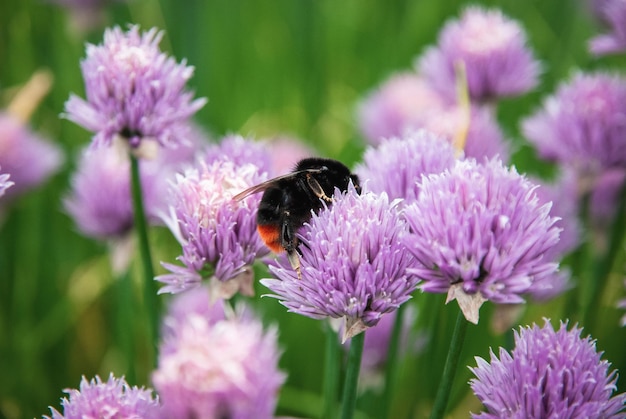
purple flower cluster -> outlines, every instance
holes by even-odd
[[[446,103],[439,93],[434,90],[424,79],[417,74],[409,72],[404,72],[391,76],[380,86],[373,91],[359,104],[357,112],[358,125],[365,138],[372,144],[377,145],[384,138],[402,136],[407,129],[420,127],[423,123],[425,116],[429,114],[432,109],[439,109],[444,107]]]
[[[590,195],[588,212],[593,226],[602,232],[613,218],[626,176],[626,109],[626,79],[620,76],[601,72],[593,73],[577,73],[569,81],[562,84],[555,94],[545,100],[542,108],[523,121],[522,127],[525,135],[536,147],[541,157],[559,164],[564,175],[575,178],[577,192],[576,200],[586,195]]]
[[[220,301],[211,306],[207,289],[199,287],[177,296],[174,301],[175,311],[165,318],[166,336],[160,351],[158,369],[153,373],[152,380],[162,402],[161,418],[184,418],[209,419],[223,417],[238,419],[273,418],[278,390],[286,378],[278,369],[277,333],[274,327],[265,332],[260,321],[248,314],[225,315]]]
[[[214,144],[207,148],[201,158],[204,163],[211,164],[218,160],[229,160],[238,165],[249,163],[257,166],[260,172],[265,172],[271,177],[285,174],[293,170],[299,160],[316,154],[301,142],[291,137],[280,137],[269,139],[255,140],[232,134],[225,136],[218,144]]]
[[[589,45],[589,50],[594,54],[598,56],[612,54],[622,53],[626,52],[626,3],[622,0],[594,0],[595,8],[599,18],[607,27],[608,33],[597,36],[590,40]]]
[[[108,380],[104,383],[98,376],[89,381],[83,376],[78,390],[70,389],[65,390],[69,397],[62,400],[62,413],[51,407],[52,417],[43,416],[47,419],[82,419],[89,418],[112,419],[152,419],[157,418],[160,410],[158,398],[154,398],[151,390],[129,386],[123,378],[117,379],[111,374]]]
[[[201,164],[199,168],[189,168],[182,174],[177,174],[170,191],[169,212],[163,216],[165,222],[183,247],[183,254],[178,258],[184,266],[162,263],[171,273],[155,278],[167,285],[159,291],[175,293],[197,285],[205,278],[210,278],[216,297],[229,298],[239,290],[248,295],[253,294],[252,285],[252,271],[250,267],[254,260],[265,255],[269,252],[259,237],[256,230],[256,212],[260,199],[258,194],[240,202],[231,200],[236,194],[267,179],[265,172],[260,175],[258,167],[252,164],[245,164],[238,166],[227,160],[219,160],[209,165]]]
[[[130,188],[130,163],[125,151],[117,147],[102,148],[84,148],[75,173],[72,178],[72,189],[64,202],[65,208],[74,220],[78,228],[84,235],[102,240],[119,239],[123,238],[133,229],[133,211]],[[162,178],[156,176],[154,172],[150,173],[150,167],[142,164],[141,173],[143,200],[149,220],[155,220],[163,205],[161,189],[165,186]]]
[[[419,71],[427,81],[451,101],[456,97],[456,66],[461,62],[465,67],[470,98],[474,101],[482,102],[501,97],[518,95],[527,92],[536,86],[541,68],[526,45],[526,36],[521,26],[516,22],[506,17],[498,10],[486,10],[476,7],[468,7],[463,13],[460,19],[448,22],[440,33],[437,46],[427,50],[417,63]]]
[[[615,167],[626,168],[626,150],[624,139],[626,135],[626,79],[617,76],[599,72],[590,74],[578,73],[569,82],[562,84],[554,95],[545,100],[542,108],[523,122],[523,132],[536,147],[542,157],[573,168],[583,175],[594,174]]]
[[[11,199],[35,187],[44,181],[59,169],[64,159],[62,152],[58,147],[30,130],[21,120],[7,113],[0,113],[0,166],[5,174],[10,176],[13,186],[5,192],[6,199]]]
[[[411,131],[426,129],[440,136],[451,144],[465,128],[467,110],[445,98],[417,74],[403,73],[393,76],[363,100],[358,108],[358,121],[361,132],[370,143],[376,145],[385,139],[394,137],[401,138],[406,137]],[[490,158],[498,156],[504,160],[509,158],[509,150],[491,109],[472,104],[469,111],[469,127],[464,135],[464,153],[466,157],[482,158],[486,157]]]
[[[185,85],[192,75],[193,69],[184,62],[178,64],[158,49],[163,34],[154,28],[141,34],[138,26],[131,26],[126,33],[117,27],[105,31],[103,45],[87,45],[86,58],[81,62],[87,101],[73,94],[66,104],[66,117],[74,122],[95,133],[94,145],[110,144],[118,135],[127,140],[132,147],[138,147],[143,139],[152,139],[164,146],[174,147],[186,142],[189,131],[188,119],[207,102],[203,99],[193,100],[193,94],[185,91]]]
[[[72,176],[71,182],[72,188],[64,202],[65,207],[76,223],[80,231],[87,236],[103,240],[118,239],[125,237],[131,230],[134,222],[131,194],[130,164],[125,148],[117,141],[112,147],[86,148],[82,151],[76,172]],[[151,160],[144,159],[140,167],[140,175],[144,207],[150,223],[157,224],[160,220],[159,215],[166,211],[166,201],[163,191],[176,172],[193,161],[197,149],[201,147],[202,139],[194,136],[191,145],[180,145],[177,149],[159,153],[157,157]]]
[[[563,322],[556,332],[548,320],[543,327],[535,325],[515,331],[515,347],[510,354],[501,347],[498,358],[492,351],[490,362],[477,357],[477,367],[471,369],[476,377],[470,381],[472,389],[488,411],[478,414],[472,414],[473,418],[493,419],[506,417],[511,418],[570,418],[574,419],[603,418],[625,418],[626,393],[615,395],[617,377],[615,371],[609,372],[610,363],[601,359],[602,353],[597,352],[594,341],[589,337],[581,338],[581,329],[574,327],[569,331]]]
[[[421,130],[416,132],[410,132],[401,138],[394,137],[385,140],[376,147],[369,147],[365,152],[362,164],[355,169],[362,183],[375,193],[385,192],[391,200],[401,198],[407,203],[415,201],[419,193],[419,181],[422,175],[427,175],[433,173],[440,173],[454,165],[455,161],[455,149],[446,141],[428,131]]]
[[[550,204],[540,205],[535,192],[535,186],[513,169],[507,168],[495,159],[480,165],[472,160],[457,161],[454,167],[439,174],[432,174],[422,179],[418,199],[404,209],[412,233],[404,239],[408,249],[421,264],[411,268],[410,272],[423,281],[420,287],[423,291],[448,294],[448,301],[456,298],[467,320],[477,323],[479,306],[486,300],[502,304],[524,303],[523,295],[556,292],[553,278],[559,265],[543,256],[559,241],[559,229],[554,226],[556,219],[549,216]]]
[[[202,154],[200,160],[207,165],[210,165],[217,161],[229,161],[238,166],[248,164],[255,164],[258,168],[259,172],[264,172],[271,176],[273,174],[271,154],[265,142],[252,140],[239,135],[228,135],[220,140],[219,144],[213,144],[206,149]]]
[[[365,193],[358,195],[352,186],[345,194],[335,193],[332,207],[313,215],[310,221],[299,232],[303,243],[300,247],[301,279],[284,256],[269,267],[277,279],[264,279],[260,282],[269,288],[288,310],[307,316],[319,319],[329,317],[345,320],[344,340],[351,337],[376,324],[384,314],[392,312],[409,299],[418,279],[406,272],[414,260],[406,250],[402,239],[407,233],[407,225],[401,218],[394,202],[390,203],[386,194]]]

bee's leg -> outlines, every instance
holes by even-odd
[[[298,240],[296,236],[296,232],[290,219],[290,213],[285,210],[281,222],[281,233],[282,247],[286,250],[289,261],[292,267],[296,272],[299,280],[301,278],[301,274],[299,254],[297,250]]]
[[[295,250],[293,251],[288,251],[287,254],[290,263],[293,269],[296,271],[298,279],[302,279],[301,271],[299,253]]]
[[[327,202],[332,202],[332,198],[331,198],[327,196],[319,183],[311,174],[307,173],[306,177],[308,185],[314,193],[319,198],[324,200]]]

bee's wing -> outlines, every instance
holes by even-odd
[[[233,197],[233,200],[239,201],[253,194],[264,191],[278,182],[291,179],[301,174],[306,173],[320,173],[322,169],[307,169],[289,173],[266,181],[251,187],[241,192]]]

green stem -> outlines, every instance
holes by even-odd
[[[573,279],[577,282],[574,290],[570,291],[565,303],[563,317],[572,321],[582,320],[585,314],[583,311],[586,307],[583,301],[585,293],[588,289],[582,282],[582,278],[586,277],[590,262],[591,246],[587,237],[582,237],[582,242],[575,251],[571,254],[571,269],[575,276]],[[579,202],[579,216],[582,226],[582,231],[589,232],[590,230],[589,212],[590,200],[590,192],[583,195]]]
[[[459,311],[456,322],[445,365],[441,382],[438,389],[430,419],[441,419],[445,412],[449,398],[457,368],[462,348],[464,341],[468,323],[461,312]]]
[[[149,243],[147,225],[142,197],[142,193],[139,170],[139,162],[137,158],[131,154],[131,174],[132,194],[135,226],[137,233],[142,264],[144,272],[144,301],[149,319],[148,324],[148,332],[152,349],[155,352],[158,345],[158,332],[159,322],[157,288],[154,278],[155,277]]]
[[[119,277],[116,285],[118,294],[117,309],[117,319],[118,337],[121,348],[126,357],[127,366],[125,375],[128,383],[136,383],[135,354],[134,340],[135,332],[134,334],[135,321],[132,284],[132,277],[127,271]]]
[[[382,418],[388,418],[392,399],[394,387],[397,375],[397,363],[399,342],[401,334],[404,316],[404,313],[407,303],[403,303],[397,310],[389,343],[386,363],[385,380],[385,384],[382,403]]]
[[[584,324],[588,331],[592,333],[601,305],[601,300],[613,266],[622,247],[621,245],[626,231],[626,182],[620,189],[619,201],[614,221],[609,232],[608,248],[603,257],[598,257],[594,263],[593,270],[591,296],[586,308],[584,319]]]
[[[336,333],[332,328],[329,321],[325,321],[326,345],[326,354],[324,362],[323,401],[324,399],[323,418],[330,418],[334,417],[336,403],[339,384],[339,373],[340,347],[338,338]]]
[[[349,419],[353,418],[356,406],[356,400],[359,374],[364,342],[365,332],[363,332],[353,337],[352,336],[348,358],[348,362],[343,392],[342,405],[342,419]]]

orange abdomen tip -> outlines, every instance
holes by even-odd
[[[280,230],[278,226],[266,224],[264,225],[258,225],[257,230],[261,238],[269,249],[276,253],[280,253],[284,250],[280,242]]]

